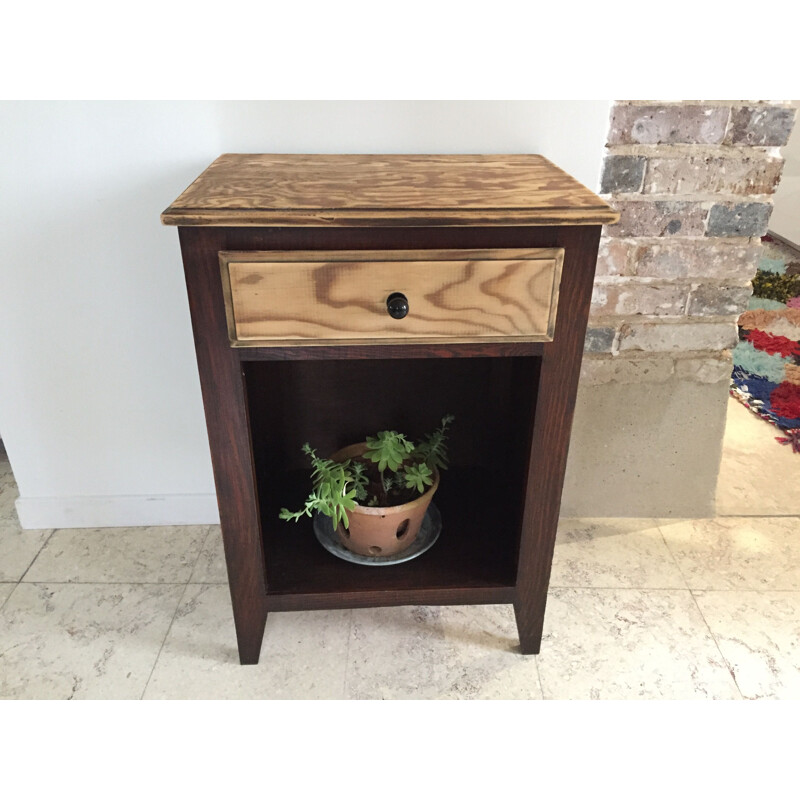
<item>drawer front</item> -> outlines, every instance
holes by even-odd
[[[363,344],[511,341],[551,341],[554,328],[563,249],[530,249],[421,251],[221,252],[220,258],[230,341],[235,346]],[[407,314],[399,320],[390,315],[386,302],[399,292],[407,299]]]

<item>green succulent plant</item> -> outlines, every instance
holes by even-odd
[[[319,457],[307,442],[301,449],[309,457],[312,468],[312,490],[300,511],[280,510],[279,519],[297,522],[302,517],[318,512],[331,518],[335,529],[340,523],[349,528],[348,514],[356,505],[379,506],[391,505],[390,494],[407,490],[421,495],[434,483],[434,472],[444,470],[448,467],[447,446],[447,432],[454,419],[453,415],[444,415],[439,427],[416,444],[397,431],[382,431],[366,438],[367,447],[361,460],[353,459],[337,462]],[[379,493],[368,494],[371,467],[381,489]]]

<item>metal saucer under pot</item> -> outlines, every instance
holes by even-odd
[[[421,555],[433,546],[440,534],[442,525],[440,513],[432,501],[423,520],[420,530],[414,542],[406,549],[394,555],[388,556],[366,556],[357,554],[344,547],[337,534],[329,517],[315,513],[313,520],[313,528],[318,541],[331,553],[339,558],[353,563],[374,566],[384,566],[406,562]]]

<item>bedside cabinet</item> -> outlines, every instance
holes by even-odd
[[[539,652],[568,445],[601,226],[616,221],[618,215],[597,196],[541,156],[227,154],[214,161],[162,215],[162,221],[179,229],[241,664],[258,662],[267,613],[292,610],[423,604],[514,604],[522,653]],[[300,448],[308,440],[323,457],[380,429],[401,430],[412,439],[434,428],[444,413],[456,415],[450,438],[451,464],[435,497],[443,525],[437,544],[413,561],[375,568],[336,559],[316,541],[309,518],[297,524],[279,521],[279,508],[300,506],[310,487],[308,467]]]

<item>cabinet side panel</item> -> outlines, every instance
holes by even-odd
[[[526,494],[522,524],[515,609],[523,653],[539,653],[549,580],[560,507],[574,408],[590,304],[601,227],[558,228],[559,243],[566,250],[560,290],[558,314],[553,342],[544,345],[535,411],[531,413],[530,456]]]
[[[267,614],[265,572],[247,407],[241,365],[234,351],[229,346],[218,254],[222,248],[220,235],[215,229],[203,228],[179,228],[198,365],[213,467],[241,663],[257,663]]]

